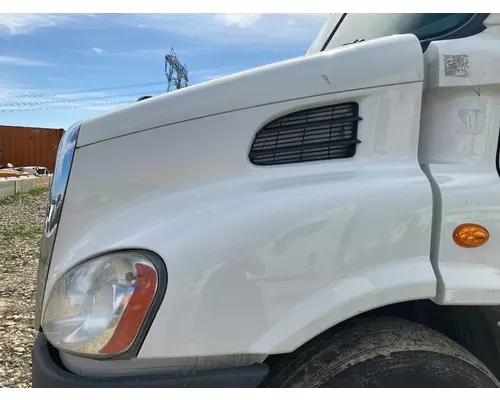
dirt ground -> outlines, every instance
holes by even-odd
[[[0,199],[0,350],[0,387],[31,387],[31,347],[35,336],[34,321],[35,283],[38,264],[38,257],[47,197],[47,191],[35,191],[28,194]]]

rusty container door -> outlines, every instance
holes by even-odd
[[[43,166],[48,168],[52,172],[54,171],[58,144],[64,132],[64,129],[53,129],[5,126],[0,126],[0,166],[11,162],[15,167],[28,166]]]

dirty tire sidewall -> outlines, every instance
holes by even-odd
[[[422,351],[409,351],[405,352],[392,353],[390,357],[381,356],[356,364],[352,367],[344,370],[337,375],[323,381],[320,386],[335,388],[342,387],[389,388],[460,388],[497,387],[494,381],[481,370],[470,364],[452,356]]]
[[[284,356],[272,366],[270,374],[264,383],[266,387],[377,387],[395,388],[500,387],[500,384],[491,372],[471,353],[447,337],[425,326],[402,319],[383,317],[385,318],[368,318],[350,321],[332,332],[326,332],[289,355]]]

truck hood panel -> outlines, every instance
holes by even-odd
[[[297,99],[365,88],[421,81],[423,80],[423,60],[418,39],[413,35],[397,35],[366,42],[273,64],[228,76],[159,96],[91,118],[83,123],[77,143],[78,147],[153,128],[247,108]]]

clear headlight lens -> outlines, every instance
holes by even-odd
[[[130,349],[151,307],[158,288],[158,274],[154,264],[143,254],[135,251],[114,253],[91,260],[70,271],[57,282],[48,299],[42,321],[42,328],[48,340],[56,347],[62,350],[83,355],[106,356],[118,355]]]

